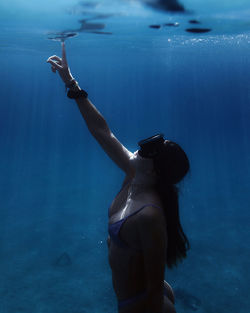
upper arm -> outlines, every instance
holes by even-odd
[[[167,239],[165,221],[161,214],[155,211],[155,207],[149,207],[144,208],[140,221],[139,229],[140,239],[142,244],[145,272],[147,284],[147,289],[149,293],[160,292],[163,290],[164,278],[165,267],[166,259],[167,243]]]
[[[107,130],[99,132],[95,136],[96,139],[107,154],[117,165],[119,167],[127,174],[131,174],[132,169],[130,164],[130,158],[131,158],[133,154],[124,146],[121,143],[108,128]]]

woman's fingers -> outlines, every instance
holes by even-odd
[[[49,63],[57,70],[62,70],[63,68],[63,67],[54,61],[49,58],[47,61]]]
[[[52,56],[47,59],[49,60],[53,60],[58,61],[58,62],[61,66],[62,61],[63,60],[59,57],[55,55]]]
[[[58,57],[59,56],[54,55],[48,58],[47,63],[50,63],[51,65],[51,69],[55,74],[57,70],[59,74],[64,82],[67,82],[73,79],[72,75],[69,68],[68,68],[66,56],[65,45],[63,41],[62,43],[62,58]]]
[[[62,42],[62,64],[63,66],[67,66],[66,52],[65,48],[65,44],[66,43]]]
[[[51,68],[52,72],[56,73],[56,68],[53,66],[51,66]]]

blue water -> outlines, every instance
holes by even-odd
[[[1,32],[0,53],[1,58],[0,117],[0,313],[90,313],[116,312],[116,301],[112,287],[106,244],[108,207],[121,185],[123,174],[104,153],[89,133],[75,103],[66,98],[64,87],[58,76],[52,73],[46,61],[53,54],[62,55],[59,41],[48,40],[48,34],[78,29],[85,10],[90,14],[114,14],[109,18],[92,21],[105,24],[103,31],[113,33],[106,35],[82,32],[66,41],[68,61],[73,74],[88,93],[91,100],[104,116],[115,135],[132,151],[137,150],[137,141],[161,131],[166,137],[180,143],[189,156],[192,171],[181,185],[181,220],[191,245],[188,257],[177,269],[166,272],[166,278],[176,291],[176,308],[178,313],[198,312],[205,313],[248,313],[250,309],[248,290],[250,279],[249,263],[250,143],[250,24],[248,18],[250,7],[247,1],[208,1],[188,0],[181,2],[193,13],[179,14],[156,11],[135,1],[107,0],[86,8],[72,1],[45,1],[39,2],[13,1],[0,1]],[[211,32],[204,34],[187,33],[185,29],[191,26],[187,21],[195,18],[203,23],[198,27],[212,28]],[[162,27],[168,22],[179,22],[179,27]],[[148,28],[153,24],[162,25],[159,29]]]

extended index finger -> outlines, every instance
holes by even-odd
[[[62,42],[62,65],[67,65],[66,52],[65,48],[65,44],[66,43]]]

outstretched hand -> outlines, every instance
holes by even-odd
[[[62,42],[62,58],[58,57],[59,56],[54,55],[48,58],[47,62],[51,64],[51,68],[54,73],[58,72],[64,83],[67,84],[69,81],[73,79],[73,77],[68,66],[66,57],[65,44],[66,43]]]

